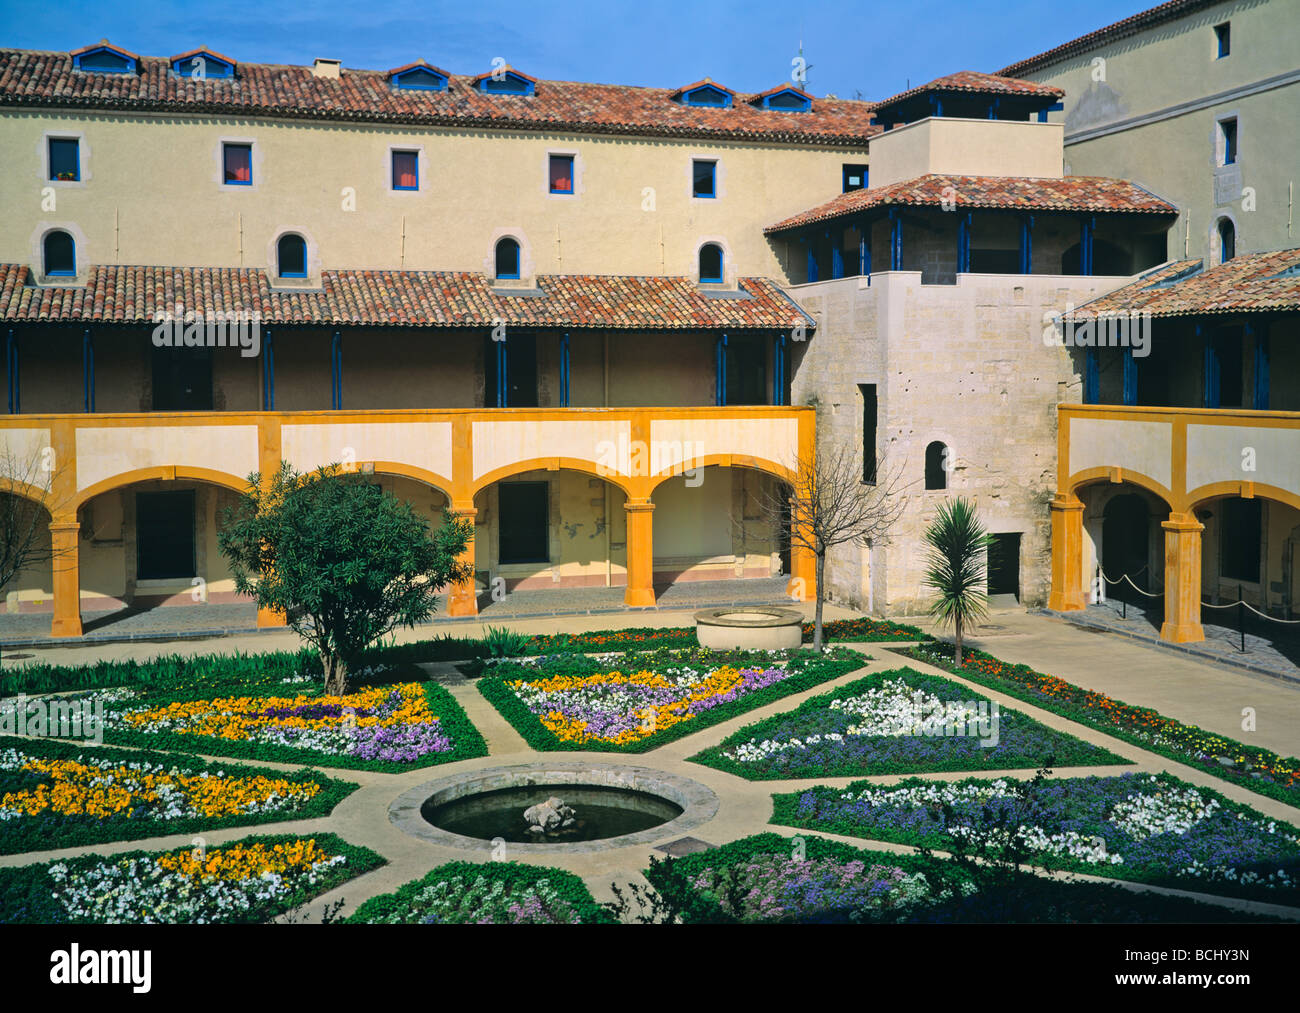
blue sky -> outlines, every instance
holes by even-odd
[[[811,0],[803,4],[765,0],[555,0],[524,3],[517,0],[400,0],[363,4],[323,1],[300,6],[265,0],[225,0],[214,5],[172,0],[121,0],[114,2],[0,0],[0,46],[66,50],[105,38],[143,55],[168,56],[201,44],[244,61],[306,64],[318,56],[342,58],[344,66],[383,70],[422,57],[457,74],[488,70],[497,55],[536,77],[674,87],[707,76],[742,91],[761,90],[786,79],[802,33],[812,92],[879,99],[955,69],[991,71],[1143,10],[1155,0],[1001,0],[896,0],[886,3],[846,0]]]

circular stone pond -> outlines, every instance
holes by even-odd
[[[803,617],[797,610],[776,607],[754,606],[733,606],[698,611],[695,615],[698,640],[701,646],[715,650],[765,650],[794,649],[801,646]]]
[[[491,850],[494,841],[503,841],[535,853],[584,853],[670,840],[714,817],[719,801],[711,790],[695,781],[648,768],[603,764],[555,763],[485,769],[425,783],[402,794],[390,806],[390,820],[405,832],[439,845],[470,851]],[[552,826],[547,832],[532,831],[524,811],[558,799],[569,809],[567,824]]]

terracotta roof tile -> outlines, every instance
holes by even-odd
[[[445,327],[509,325],[609,329],[782,329],[812,322],[774,282],[758,277],[740,279],[741,293],[706,294],[690,278],[674,277],[550,275],[537,278],[537,290],[497,289],[488,277],[478,273],[350,270],[323,272],[319,290],[275,289],[263,269],[136,266],[101,266],[92,268],[85,287],[31,286],[27,265],[0,264],[0,321],[151,323],[156,312],[175,312],[176,305],[201,313],[260,313],[263,324],[296,324]]]
[[[877,110],[883,110],[919,95],[934,92],[960,92],[997,95],[1015,95],[1055,100],[1064,97],[1064,91],[1053,86],[1006,76],[991,75],[974,71],[960,71],[899,93],[877,104]]]
[[[890,206],[933,206],[951,203],[960,208],[984,208],[1022,210],[1175,214],[1177,207],[1132,182],[1104,177],[1068,176],[1061,179],[930,174],[888,185],[844,193],[823,204],[768,226],[764,231],[769,234]]]
[[[47,107],[145,112],[200,112],[242,116],[257,115],[303,119],[367,121],[472,127],[505,127],[554,131],[763,140],[861,146],[881,128],[871,123],[873,104],[856,100],[817,99],[813,110],[798,116],[753,106],[741,94],[730,108],[686,105],[673,101],[674,89],[541,80],[534,95],[503,97],[478,91],[470,76],[452,75],[446,91],[393,89],[387,71],[343,69],[339,79],[315,77],[310,67],[241,63],[234,78],[182,79],[171,73],[168,59],[141,57],[138,74],[118,75],[76,72],[69,54],[0,48],[0,106]]]
[[[1239,256],[1208,270],[1199,270],[1201,260],[1185,260],[1161,266],[1135,282],[1078,308],[1078,314],[1104,315],[1137,312],[1163,317],[1260,311],[1300,311],[1300,249],[1293,249]]]

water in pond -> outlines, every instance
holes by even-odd
[[[571,843],[604,839],[637,832],[661,825],[681,815],[682,808],[668,800],[648,793],[613,787],[564,784],[560,785],[528,785],[475,794],[439,804],[430,799],[423,804],[421,812],[424,819],[440,829],[472,838],[491,840],[499,837],[513,843]],[[523,814],[525,809],[551,798],[556,796],[575,810],[577,824],[561,834],[545,835],[530,832]]]

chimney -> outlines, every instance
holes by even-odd
[[[313,67],[313,76],[320,78],[335,79],[340,79],[341,73],[341,59],[316,58]]]

